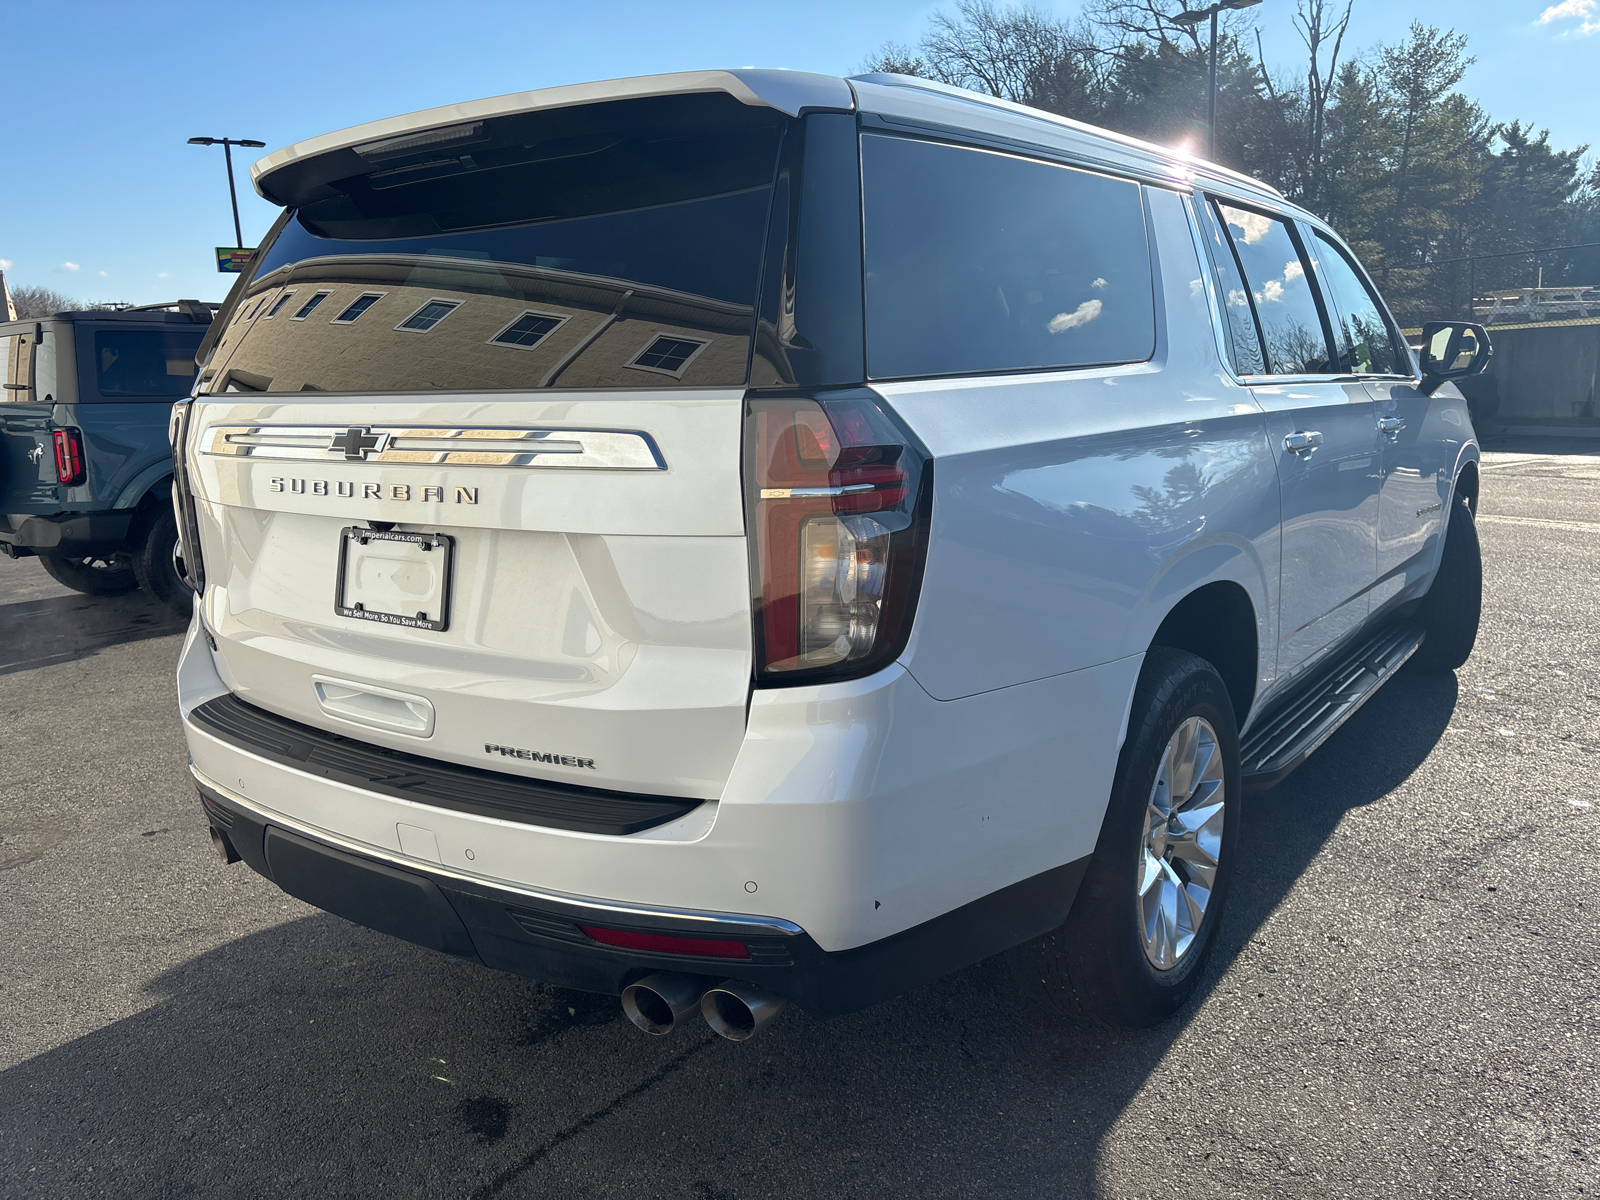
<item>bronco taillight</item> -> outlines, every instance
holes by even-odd
[[[198,534],[198,523],[189,475],[188,440],[192,400],[181,400],[173,405],[169,422],[169,439],[172,446],[174,470],[172,488],[172,495],[178,532],[177,565],[182,578],[196,593],[203,593],[205,579]]]
[[[867,674],[894,660],[909,636],[926,549],[932,473],[928,455],[872,392],[854,391],[826,397],[761,397],[748,400],[745,433],[746,526],[750,537],[756,642],[756,683],[782,687]]]
[[[81,433],[77,428],[58,428],[53,431],[54,450],[58,480],[61,485],[78,486],[85,482],[87,475]]]

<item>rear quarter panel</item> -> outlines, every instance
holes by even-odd
[[[148,489],[172,474],[172,459],[167,430],[172,401],[156,400],[136,402],[98,402],[56,406],[54,420],[57,425],[77,427],[81,432],[89,468],[85,485],[65,490],[65,507],[85,511],[135,507]]]
[[[1148,211],[1156,261],[1156,352],[1148,364],[1055,373],[878,385],[935,455],[933,532],[913,636],[902,660],[930,695],[947,700],[1085,668],[1143,652],[1163,618],[1184,595],[1208,583],[1230,579],[1247,590],[1257,615],[1260,663],[1275,659],[1279,523],[1276,471],[1259,405],[1221,366],[1211,317],[1208,278],[1202,270],[1181,196],[1147,188]],[[1258,668],[1258,691],[1270,681]]]

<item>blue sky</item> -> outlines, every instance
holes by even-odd
[[[938,4],[893,0],[810,0],[805,4],[601,2],[562,6],[482,0],[227,4],[150,0],[57,0],[10,6],[5,19],[5,81],[11,115],[0,134],[7,169],[0,190],[0,266],[12,283],[48,285],[77,298],[149,302],[182,296],[219,300],[233,277],[216,274],[211,248],[233,242],[221,150],[184,144],[193,135],[257,138],[272,148],[355,123],[453,101],[585,80],[703,67],[762,66],[847,74],[884,41],[916,42]],[[1600,0],[1455,0],[1449,5],[1357,0],[1351,40],[1357,53],[1401,37],[1413,17],[1465,31],[1478,61],[1462,86],[1498,120],[1517,118],[1551,130],[1556,145],[1600,144]],[[1291,0],[1266,0],[1256,12],[1270,66],[1301,70]],[[276,212],[249,189],[245,168],[259,150],[236,155],[245,241],[253,245]],[[1081,7],[1067,0],[1042,6],[1070,17]]]

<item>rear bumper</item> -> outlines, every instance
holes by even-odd
[[[249,866],[294,896],[358,923],[426,947],[546,983],[617,995],[632,981],[659,969],[743,980],[767,987],[819,1018],[864,1008],[1045,932],[1064,921],[1088,862],[1084,858],[1047,871],[886,939],[846,951],[826,952],[803,929],[786,920],[738,914],[653,910],[496,886],[454,872],[420,868],[414,860],[378,855],[259,809],[194,771],[207,818]],[[583,932],[584,926],[744,943],[749,958],[655,955],[602,945]]]
[[[18,551],[81,552],[85,554],[101,551],[109,552],[121,546],[126,540],[134,513],[129,511],[69,516],[30,516],[18,521],[14,529],[9,523],[0,522],[0,544],[12,552]]]

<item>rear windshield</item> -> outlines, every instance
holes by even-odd
[[[381,392],[536,388],[739,386],[746,378],[782,117],[722,95],[627,102],[463,125],[420,148],[400,138],[360,148],[369,171],[327,184],[324,197],[299,207],[265,255],[213,358],[205,390]]]
[[[77,336],[80,358],[80,396],[90,399],[90,382],[102,400],[168,400],[188,395],[194,378],[196,353],[203,336],[201,330],[95,329],[91,332],[80,327]]]

